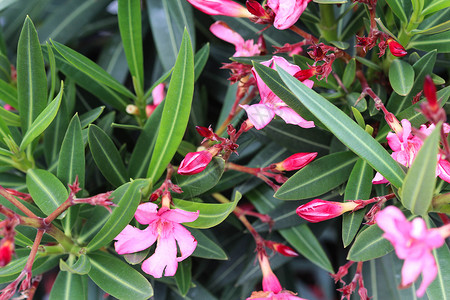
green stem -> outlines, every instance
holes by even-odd
[[[319,27],[321,34],[321,36],[327,40],[328,42],[332,41],[336,41],[338,40],[337,31],[337,24],[334,13],[334,6],[329,4],[319,4],[320,14],[320,20]]]

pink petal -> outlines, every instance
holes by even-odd
[[[275,56],[271,59],[272,63],[272,69],[278,70],[279,67],[286,71],[291,75],[293,75],[297,73],[297,72],[302,70],[301,69],[299,66],[289,63],[285,58],[277,56]]]
[[[401,285],[406,287],[413,283],[418,277],[422,271],[423,266],[422,261],[421,259],[406,259],[404,262],[401,273],[402,273],[402,278]]]
[[[236,48],[240,48],[244,45],[244,40],[241,35],[236,32],[229,27],[225,22],[221,21],[217,21],[210,26],[210,31],[217,37],[223,40],[236,46]]]
[[[162,214],[161,217],[166,220],[169,221],[176,223],[192,222],[196,220],[197,219],[199,215],[199,211],[195,212],[183,211],[185,210],[177,209],[170,209]]]
[[[384,175],[381,175],[378,171],[375,176],[372,180],[372,183],[375,184],[380,184],[389,183],[389,181],[382,176]]]
[[[441,159],[438,161],[438,165],[437,172],[439,177],[443,180],[450,183],[450,163],[446,160]]]
[[[421,218],[415,218],[411,223],[412,227],[410,233],[412,238],[413,237],[415,239],[423,239],[426,237],[427,233],[427,229],[425,221]]]
[[[178,264],[176,259],[177,253],[177,249],[175,240],[173,236],[168,236],[164,238],[159,237],[156,249],[154,254],[143,262],[142,266],[142,270],[156,278],[161,278],[164,271],[164,276],[171,276],[175,275],[177,268]]]
[[[196,248],[197,244],[196,240],[188,230],[181,225],[177,224],[174,224],[174,226],[173,235],[176,240],[181,253],[181,257],[177,257],[178,262],[183,260],[192,254]]]
[[[426,236],[423,241],[430,249],[433,249],[441,247],[445,242],[445,240],[439,232],[439,230],[437,229],[429,229]]]
[[[278,115],[288,124],[292,124],[297,125],[303,128],[310,128],[315,127],[314,122],[312,121],[308,121],[304,119],[292,109],[286,106],[282,106],[275,109],[274,108],[274,112]]]
[[[138,207],[136,211],[135,216],[136,220],[141,224],[149,224],[155,220],[161,218],[157,215],[157,211],[158,207],[155,203],[151,203],[147,202],[148,203],[140,204]]]
[[[254,17],[246,8],[239,4],[233,1],[229,0],[188,0],[189,3],[201,11],[207,14],[212,15],[223,15],[233,17],[244,17],[249,18]]]
[[[270,0],[266,3],[276,14],[274,23],[274,27],[278,29],[283,30],[288,28],[295,24],[305,9],[310,0]]]
[[[389,132],[386,138],[388,142],[390,148],[394,151],[400,151],[401,149],[401,143],[399,138],[398,135],[392,132]]]
[[[395,246],[400,243],[400,244],[404,242],[406,237],[400,232],[398,227],[410,227],[409,223],[401,211],[401,210],[394,206],[388,206],[376,215],[376,223],[385,233],[383,236],[387,239]]]
[[[137,252],[141,251],[151,246],[155,242],[157,237],[157,233],[154,228],[150,226],[144,230],[139,229],[128,224],[124,229],[119,235],[115,237],[116,242],[114,244],[116,252],[119,254],[125,254]]]
[[[164,99],[166,95],[165,89],[165,85],[166,84],[162,83],[158,85],[152,90],[153,104],[155,107],[161,103]]]
[[[273,118],[275,114],[275,112],[265,105],[263,104],[256,104],[251,106],[247,105],[241,105],[241,106],[247,113],[248,117],[251,122],[255,127],[255,128],[259,130],[265,127]]]
[[[417,297],[422,297],[425,293],[428,286],[432,283],[436,276],[438,272],[434,257],[431,253],[428,253],[422,257],[423,270],[422,268],[422,281],[420,286],[416,293]]]
[[[411,123],[406,119],[402,119],[401,122],[403,130],[401,137],[399,136],[401,138],[402,142],[406,142],[408,139],[411,133]]]

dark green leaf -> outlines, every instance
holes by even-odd
[[[65,201],[67,200],[68,196],[67,188],[60,182],[58,178],[51,173],[45,170],[35,169],[30,169],[27,173],[26,180],[28,189],[31,196],[38,207],[47,215],[49,215]],[[59,218],[63,217],[60,214]]]
[[[345,87],[349,88],[353,82],[355,78],[356,64],[356,63],[355,59],[351,59],[347,65],[344,72],[343,76],[342,81]]]
[[[60,271],[57,276],[50,293],[49,300],[87,300],[87,277],[72,273],[68,272]]]
[[[20,120],[21,121],[20,117],[16,114],[9,111],[8,111],[2,107],[0,107],[0,118],[2,118],[5,123],[9,126],[14,126],[19,127],[21,124]]]
[[[105,224],[92,239],[87,246],[87,251],[91,252],[100,248],[106,245],[114,239],[132,219],[141,199],[141,189],[147,185],[147,181],[143,180],[135,180],[130,183],[126,191],[118,201],[117,207],[114,207],[111,215]],[[114,193],[110,196],[114,198]]]
[[[418,49],[424,51],[432,51],[436,49],[439,53],[450,53],[450,31],[447,31],[436,34],[430,35],[419,35],[410,42],[407,47],[408,49],[413,48]]]
[[[344,200],[365,200],[369,199],[371,193],[373,173],[372,169],[367,162],[359,158],[350,175],[345,191]],[[344,214],[342,222],[342,238],[344,247],[347,247],[352,241],[358,231],[364,216],[366,209],[362,209],[355,212]]]
[[[13,87],[9,84],[6,82],[2,80],[0,80],[0,99],[6,103],[14,107],[14,108],[18,108],[17,95],[17,89]]]
[[[312,162],[302,169],[298,171],[283,184],[275,194],[275,197],[284,200],[299,200],[318,196],[323,194],[338,186],[346,181],[357,159],[357,157],[351,152],[347,151],[328,155]]]
[[[204,68],[209,57],[209,53],[210,49],[209,43],[206,43],[201,49],[197,51],[194,57],[194,72],[195,76],[194,81],[197,81],[198,78],[201,74]]]
[[[27,17],[24,23],[19,39],[17,54],[17,89],[19,109],[21,120],[22,128],[25,132],[32,123],[44,109],[47,103],[47,80],[45,72],[44,61],[37,33],[31,19]]]
[[[436,174],[438,147],[440,136],[440,131],[441,125],[438,125],[428,137],[426,138],[406,176],[402,187],[399,191],[403,205],[410,210],[413,214],[420,215],[426,215],[432,200],[434,192],[436,180]]]
[[[403,6],[403,1],[401,0],[386,0],[389,6],[397,17],[404,23],[407,23],[408,19],[407,20],[406,10]]]
[[[159,179],[162,174],[175,153],[183,137],[189,118],[193,94],[194,84],[194,66],[192,46],[187,31],[185,31],[183,37],[181,48],[172,74],[160,124],[160,128],[147,174],[147,176],[153,182]]]
[[[391,64],[389,71],[389,80],[394,91],[400,95],[405,96],[409,93],[412,88],[414,81],[414,71],[411,65],[408,63],[399,59],[395,59]]]
[[[175,280],[178,287],[178,289],[180,293],[183,297],[187,294],[191,286],[192,275],[191,272],[192,267],[192,263],[190,258],[186,259],[180,263],[178,263],[178,266],[177,271],[175,275]]]
[[[198,243],[196,248],[192,255],[192,256],[204,258],[209,259],[223,260],[227,260],[228,258],[226,254],[222,248],[212,240],[205,235],[202,231],[194,228],[189,228],[189,230],[193,236],[194,236]]]
[[[382,237],[383,231],[376,225],[372,225],[361,232],[360,232],[356,238],[354,243],[350,249],[347,258],[348,260],[359,261],[366,261],[374,259],[382,256],[392,251],[393,247],[390,242]]]
[[[372,167],[383,175],[394,187],[401,187],[404,176],[404,172],[383,147],[344,113],[335,106],[299,81],[282,69],[279,72],[282,78],[288,86],[294,93],[298,97],[298,101],[288,101],[288,99],[282,99],[297,112],[299,112],[298,103],[302,102],[322,123],[326,125],[329,130],[333,132],[336,137],[349,148],[369,163]]]
[[[153,296],[153,289],[148,280],[137,271],[127,264],[111,255],[103,252],[89,254],[92,266],[88,276],[103,290],[110,295],[119,299],[135,299],[133,300],[147,299]]]
[[[115,186],[119,186],[127,181],[128,177],[127,172],[120,155],[119,152],[110,138],[102,129],[95,125],[91,124],[89,127],[88,136],[89,146],[95,162],[99,169],[108,181]]]
[[[102,113],[105,107],[104,106],[100,106],[100,107],[95,108],[83,114],[79,117],[81,125],[81,128],[85,128],[90,124],[96,120]]]

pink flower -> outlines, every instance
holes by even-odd
[[[186,0],[193,6],[203,12],[210,15],[223,15],[233,17],[242,17],[249,18],[253,16],[246,8],[239,4],[233,1],[227,0]]]
[[[192,254],[197,246],[197,242],[190,232],[178,223],[191,222],[198,218],[199,212],[189,212],[178,209],[171,209],[163,207],[157,211],[158,206],[153,203],[145,203],[139,205],[135,215],[136,220],[141,224],[146,224],[150,225],[144,231],[127,224],[125,228],[116,238],[115,248],[118,254],[127,254],[141,251],[149,247],[157,241],[157,246],[154,254],[144,261],[142,265],[142,270],[156,278],[160,278],[164,271],[164,276],[174,276],[177,270],[178,263]],[[181,254],[181,256],[177,256],[177,243]]]
[[[259,76],[253,67],[252,72],[256,79],[261,98],[260,103],[252,105],[241,105],[241,107],[245,109],[251,122],[257,130],[264,128],[273,118],[275,114],[281,117],[287,124],[294,124],[304,128],[309,128],[314,127],[314,122],[305,120],[292,109],[285,104],[279,97],[275,95]],[[275,70],[278,66],[292,75],[296,74],[297,72],[301,70],[298,66],[291,64],[285,59],[281,57],[275,56],[271,60],[260,63]],[[313,85],[313,81],[309,80],[304,80],[303,83],[311,89]]]
[[[275,14],[274,27],[281,30],[287,29],[293,25],[297,22],[300,16],[306,8],[308,4],[311,0],[268,0],[267,5],[272,9]]]
[[[253,40],[244,40],[243,37],[236,32],[231,29],[225,22],[221,21],[217,21],[210,26],[210,30],[214,35],[223,40],[234,45],[236,50],[234,57],[249,56],[254,56],[260,54],[260,50],[258,45],[255,45]]]
[[[164,99],[166,95],[165,88],[165,84],[163,83],[159,83],[152,91],[153,103],[146,106],[146,113],[147,117],[151,117],[150,116],[156,108]]]
[[[434,279],[438,272],[434,257],[432,254],[432,250],[441,246],[444,244],[444,239],[437,229],[427,229],[425,222],[422,218],[415,218],[411,223],[406,219],[401,210],[394,206],[389,206],[377,214],[376,219],[376,223],[384,232],[383,237],[390,241],[394,247],[398,257],[405,260],[402,269],[402,279],[401,286],[406,287],[413,283],[422,273],[422,281],[420,286],[416,293],[418,297],[422,297],[425,293],[427,287]]]
[[[319,199],[316,199],[303,205],[301,205],[296,209],[296,213],[302,218],[310,222],[314,223],[323,221],[340,216],[345,212],[356,210],[361,205],[355,202],[339,202],[327,201]]]

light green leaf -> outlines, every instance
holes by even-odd
[[[68,262],[66,262],[61,259],[59,265],[61,271],[63,271],[71,273],[80,275],[84,275],[88,273],[90,271],[91,267],[89,259],[85,254],[79,256],[77,260],[75,262],[75,258],[71,255],[67,261]]]
[[[348,63],[345,69],[343,76],[342,81],[345,87],[349,88],[350,86],[353,82],[355,78],[356,64],[356,62],[354,58],[352,58]]]
[[[412,40],[408,43],[407,49],[413,48],[424,51],[432,51],[436,49],[438,53],[450,53],[450,31],[443,32],[431,35],[418,35]]]
[[[101,84],[105,85],[123,95],[133,99],[135,96],[119,82],[94,62],[88,58],[77,52],[55,41],[52,41],[53,47],[70,63],[76,68],[83,73],[88,76],[93,80]]]
[[[14,108],[18,108],[17,91],[17,89],[13,87],[9,84],[6,82],[2,80],[0,80],[0,99],[6,103],[14,107]]]
[[[372,169],[367,162],[359,158],[350,175],[345,191],[344,200],[368,200],[371,194],[373,173]],[[343,214],[342,227],[342,238],[344,247],[347,247],[352,241],[358,231],[364,216],[366,209],[362,209],[355,212],[347,213]]]
[[[183,37],[181,48],[172,74],[167,94],[160,124],[160,127],[154,150],[147,173],[147,177],[153,182],[157,181],[163,173],[165,169],[175,153],[182,139],[189,119],[194,87],[194,66],[192,46],[187,31],[185,31]]]
[[[394,13],[403,23],[407,23],[408,19],[406,13],[407,13],[402,0],[386,0],[387,3]]]
[[[137,85],[136,87],[136,93],[141,94],[143,93],[144,72],[143,67],[143,55],[142,36],[141,13],[141,0],[120,0],[118,3],[118,19],[121,38],[131,75],[131,76],[136,78]]]
[[[17,50],[17,84],[18,104],[22,127],[24,131],[28,130],[32,123],[44,109],[47,103],[47,80],[42,52],[36,30],[30,18],[26,17],[19,39]]]
[[[383,147],[366,132],[353,121],[343,112],[324,98],[308,87],[280,68],[279,72],[281,77],[298,98],[297,102],[284,101],[297,112],[298,103],[302,102],[331,132],[343,143],[354,152],[369,163],[373,168],[379,172],[396,187],[401,187],[404,176],[404,172]]]
[[[60,182],[58,178],[51,173],[45,170],[37,169],[29,169],[26,176],[26,181],[29,193],[38,207],[47,215],[49,215],[65,201],[66,201],[68,197],[68,193],[66,187]],[[61,214],[58,218],[62,218]]]
[[[110,138],[101,128],[95,125],[91,124],[88,131],[88,139],[91,152],[95,162],[99,169],[108,181],[115,186],[119,186],[128,180],[127,170],[126,170],[119,152]]]
[[[414,81],[414,71],[411,65],[406,62],[399,59],[395,59],[391,64],[389,70],[389,80],[391,85],[395,92],[400,95],[405,96],[409,93],[412,88]]]
[[[54,118],[55,118],[62,100],[63,92],[63,82],[61,82],[61,87],[60,91],[53,101],[36,117],[28,128],[19,147],[22,151],[24,149],[32,142],[42,133],[44,132],[46,128],[50,125]]]
[[[189,227],[204,229],[212,227],[217,225],[224,221],[228,216],[234,209],[242,196],[237,191],[234,201],[227,203],[214,204],[212,203],[205,203],[189,201],[174,198],[173,201],[175,207],[186,211],[194,212],[199,211],[199,216],[194,222],[182,223]]]
[[[21,126],[21,121],[20,116],[7,110],[0,106],[0,118],[2,118],[5,123],[9,126],[13,126],[17,127]]]
[[[433,1],[428,1],[428,5],[425,6],[421,13],[423,16],[439,11],[448,7],[450,7],[450,2],[446,0],[431,0]]]
[[[436,170],[437,164],[438,146],[440,135],[441,124],[438,124],[431,134],[426,138],[405,178],[403,187],[399,191],[403,205],[417,215],[426,215],[432,200],[436,181]]]
[[[413,35],[420,34],[427,35],[434,34],[450,30],[450,20],[447,21],[437,25],[430,28],[419,30],[421,29],[413,30],[412,33]]]
[[[327,271],[333,273],[333,268],[325,252],[317,239],[311,230],[309,229],[308,224],[302,224],[302,225],[288,229],[279,230],[280,233],[294,248],[296,250],[310,261],[315,264]]]
[[[49,300],[87,300],[87,277],[72,273],[68,272],[60,271],[57,276],[53,286],[50,293]]]
[[[347,151],[328,155],[312,162],[302,169],[298,171],[283,184],[274,195],[277,198],[284,200],[300,200],[315,197],[323,194],[331,190],[346,181],[358,157],[349,151]]]
[[[153,289],[147,279],[137,271],[127,264],[111,255],[103,252],[96,252],[88,255],[92,266],[88,276],[103,290],[110,295],[119,299],[128,299],[141,300],[148,299],[153,296]]]

